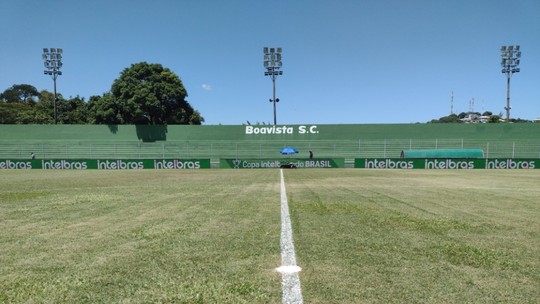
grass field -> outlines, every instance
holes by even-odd
[[[78,171],[0,170],[0,303],[281,303],[281,275],[274,270],[280,263],[280,183],[279,170],[120,171]],[[540,170],[472,170],[468,171],[323,169],[313,170],[285,170],[285,176],[297,261],[303,270],[300,274],[304,303],[537,303],[540,298],[540,226],[539,189]]]

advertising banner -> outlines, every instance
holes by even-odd
[[[519,159],[505,158],[483,159],[430,159],[384,158],[357,158],[355,161],[355,168],[376,169],[538,169],[540,164],[540,159]]]
[[[344,168],[344,158],[328,158],[306,159],[296,159],[290,158],[292,159],[220,159],[220,168],[247,169],[282,168],[280,167],[293,168]]]
[[[105,159],[101,160],[91,159],[54,159],[32,160],[10,159],[0,159],[0,169],[37,169],[50,170],[54,169],[61,170],[85,170],[89,169],[108,170],[128,170],[151,169],[195,169],[210,168],[210,159]]]

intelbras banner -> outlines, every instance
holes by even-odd
[[[129,159],[115,160],[107,159],[103,160],[87,159],[57,159],[35,160],[7,159],[0,159],[0,169],[31,169],[54,170],[85,170],[89,169],[106,170],[170,169],[177,170],[198,169],[211,168],[210,159],[153,159],[135,160]],[[416,159],[394,158],[356,158],[354,168],[375,169],[435,169],[442,170],[465,169],[540,169],[540,159],[514,159],[508,158],[486,159]],[[319,158],[316,159],[220,159],[220,168],[244,169],[285,168],[345,168],[343,158]]]
[[[376,169],[451,169],[536,169],[540,168],[540,159],[513,159],[509,158],[485,159],[417,159],[395,158],[357,158],[355,161],[355,168]]]
[[[87,159],[75,160],[77,159],[58,159],[36,160],[4,159],[0,161],[0,169],[36,169],[51,170],[55,169],[60,170],[85,170],[89,169],[108,170],[127,170],[150,169],[195,169],[210,168],[210,159],[159,159],[129,160],[131,159],[113,160],[107,159],[103,160]]]

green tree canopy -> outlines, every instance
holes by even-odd
[[[111,92],[100,98],[90,99],[91,106],[95,111],[95,123],[120,124],[201,124],[204,120],[198,111],[194,110],[186,100],[187,93],[179,77],[167,68],[159,64],[150,64],[143,61],[125,69],[112,85]]]
[[[39,92],[34,86],[26,84],[16,84],[9,88],[4,91],[0,96],[0,100],[6,102],[35,102],[39,96]]]
[[[450,115],[442,117],[438,119],[434,119],[429,122],[430,123],[461,123],[460,119],[459,119],[458,115],[454,114],[450,114]]]

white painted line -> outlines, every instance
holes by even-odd
[[[282,265],[276,269],[282,274],[282,304],[299,304],[303,303],[299,274],[301,268],[296,265],[296,261],[292,235],[292,229],[284,180],[283,169],[280,169],[281,181],[281,240],[280,238],[281,249]]]
[[[292,266],[281,266],[275,269],[279,272],[282,273],[289,273],[287,274],[293,273],[297,273],[301,271],[301,267],[294,265],[290,265]]]

